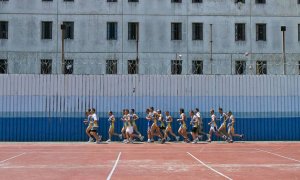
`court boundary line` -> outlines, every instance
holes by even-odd
[[[0,160],[0,164],[1,164],[8,161],[12,159],[14,159],[23,155],[27,153],[24,152],[20,154],[14,156],[1,161]]]
[[[294,161],[300,163],[300,160],[295,159],[285,156],[275,153],[260,149],[256,148],[255,147],[256,150],[270,154],[272,154],[272,155],[280,157],[286,159]]]
[[[233,180],[231,178],[220,172],[216,170],[210,166],[206,164],[197,158],[193,155],[191,153],[187,152],[188,156],[189,155],[201,164],[212,171],[225,178],[229,180]]]
[[[118,156],[115,162],[113,167],[108,176],[106,179],[106,180],[110,180],[116,168],[120,158],[121,154],[121,152],[119,152]]]

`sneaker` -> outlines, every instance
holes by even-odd
[[[122,134],[119,134],[119,138],[121,141],[123,137]]]
[[[109,139],[105,142],[109,142],[108,143],[112,141]]]
[[[99,141],[97,141],[93,143],[97,144],[100,144],[102,142]]]
[[[209,140],[206,140],[206,142],[211,142],[211,139],[207,139]]]
[[[170,137],[167,137],[167,140],[165,141],[169,142],[171,140]]]
[[[158,141],[162,141],[162,139],[160,138],[158,138]]]
[[[123,142],[124,143],[128,140],[126,139],[124,139]]]
[[[244,136],[243,133],[240,137],[240,140],[244,140]]]
[[[99,141],[101,141],[102,137],[101,135],[97,136],[99,137]]]
[[[193,144],[197,144],[197,140],[195,140],[191,143]]]
[[[151,139],[151,142],[154,142],[154,139]]]
[[[189,139],[184,139],[183,143],[189,143],[190,142]]]
[[[202,141],[203,140],[203,136],[201,135],[199,135],[198,138],[199,141]]]
[[[151,143],[151,140],[149,139],[146,141],[149,143]]]
[[[178,136],[176,136],[176,141],[179,141],[180,137]]]
[[[94,139],[91,137],[90,136],[88,143],[90,143],[94,142]]]
[[[166,140],[164,139],[162,139],[161,144],[164,144]]]
[[[224,134],[222,137],[226,142],[227,138]]]
[[[207,139],[211,139],[211,138],[210,134],[205,134],[207,135]]]
[[[144,137],[145,136],[141,136],[139,137],[140,141],[143,141]]]

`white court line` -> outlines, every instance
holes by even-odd
[[[118,156],[112,169],[109,175],[108,174],[107,180],[110,180],[116,168],[120,158],[121,154],[121,152],[119,152]]]
[[[10,160],[16,158],[25,154],[27,154],[25,152],[17,155],[4,160],[0,161],[0,164]]]
[[[203,165],[204,166],[216,173],[220,175],[229,180],[233,180],[231,178],[214,169],[200,160],[191,154],[192,153],[187,152],[187,154],[188,154],[193,158]]]
[[[296,159],[291,158],[278,154],[267,151],[260,149],[255,148],[256,150],[264,152],[270,154],[283,158],[294,161],[300,163],[300,161]]]

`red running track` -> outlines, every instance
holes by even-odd
[[[250,143],[238,143],[228,144],[224,143],[196,144],[173,143],[165,144],[122,144],[118,143],[106,144],[64,143],[0,143],[0,180],[63,180],[70,179],[74,180],[89,179],[137,179],[141,180],[152,179],[213,179],[253,179],[257,180],[262,179],[300,179],[300,143],[296,142],[282,142],[272,143],[260,142]]]

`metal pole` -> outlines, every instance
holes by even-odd
[[[212,35],[212,24],[210,24],[210,57],[211,71],[211,75],[212,73],[212,63],[213,59],[212,54],[212,48],[213,44],[212,37],[213,33]]]
[[[136,28],[136,58],[137,72],[136,72],[138,75],[139,67],[139,25],[137,25]]]
[[[285,48],[286,50],[285,45],[285,31],[283,31],[283,60],[284,72],[284,76],[286,73],[286,53],[285,50],[286,52]]]
[[[61,30],[62,36],[61,37],[62,49],[61,54],[62,52],[61,57],[61,70],[62,74],[65,74],[64,67],[64,58],[65,60],[64,55],[64,44],[65,32],[66,26],[63,24],[61,24]]]
[[[282,40],[283,46],[282,44],[283,52],[283,56],[282,54],[283,60],[283,73],[285,76],[286,72],[286,54],[285,50],[286,52],[285,48],[286,50],[285,43],[285,36],[286,26],[281,26],[282,36]]]

